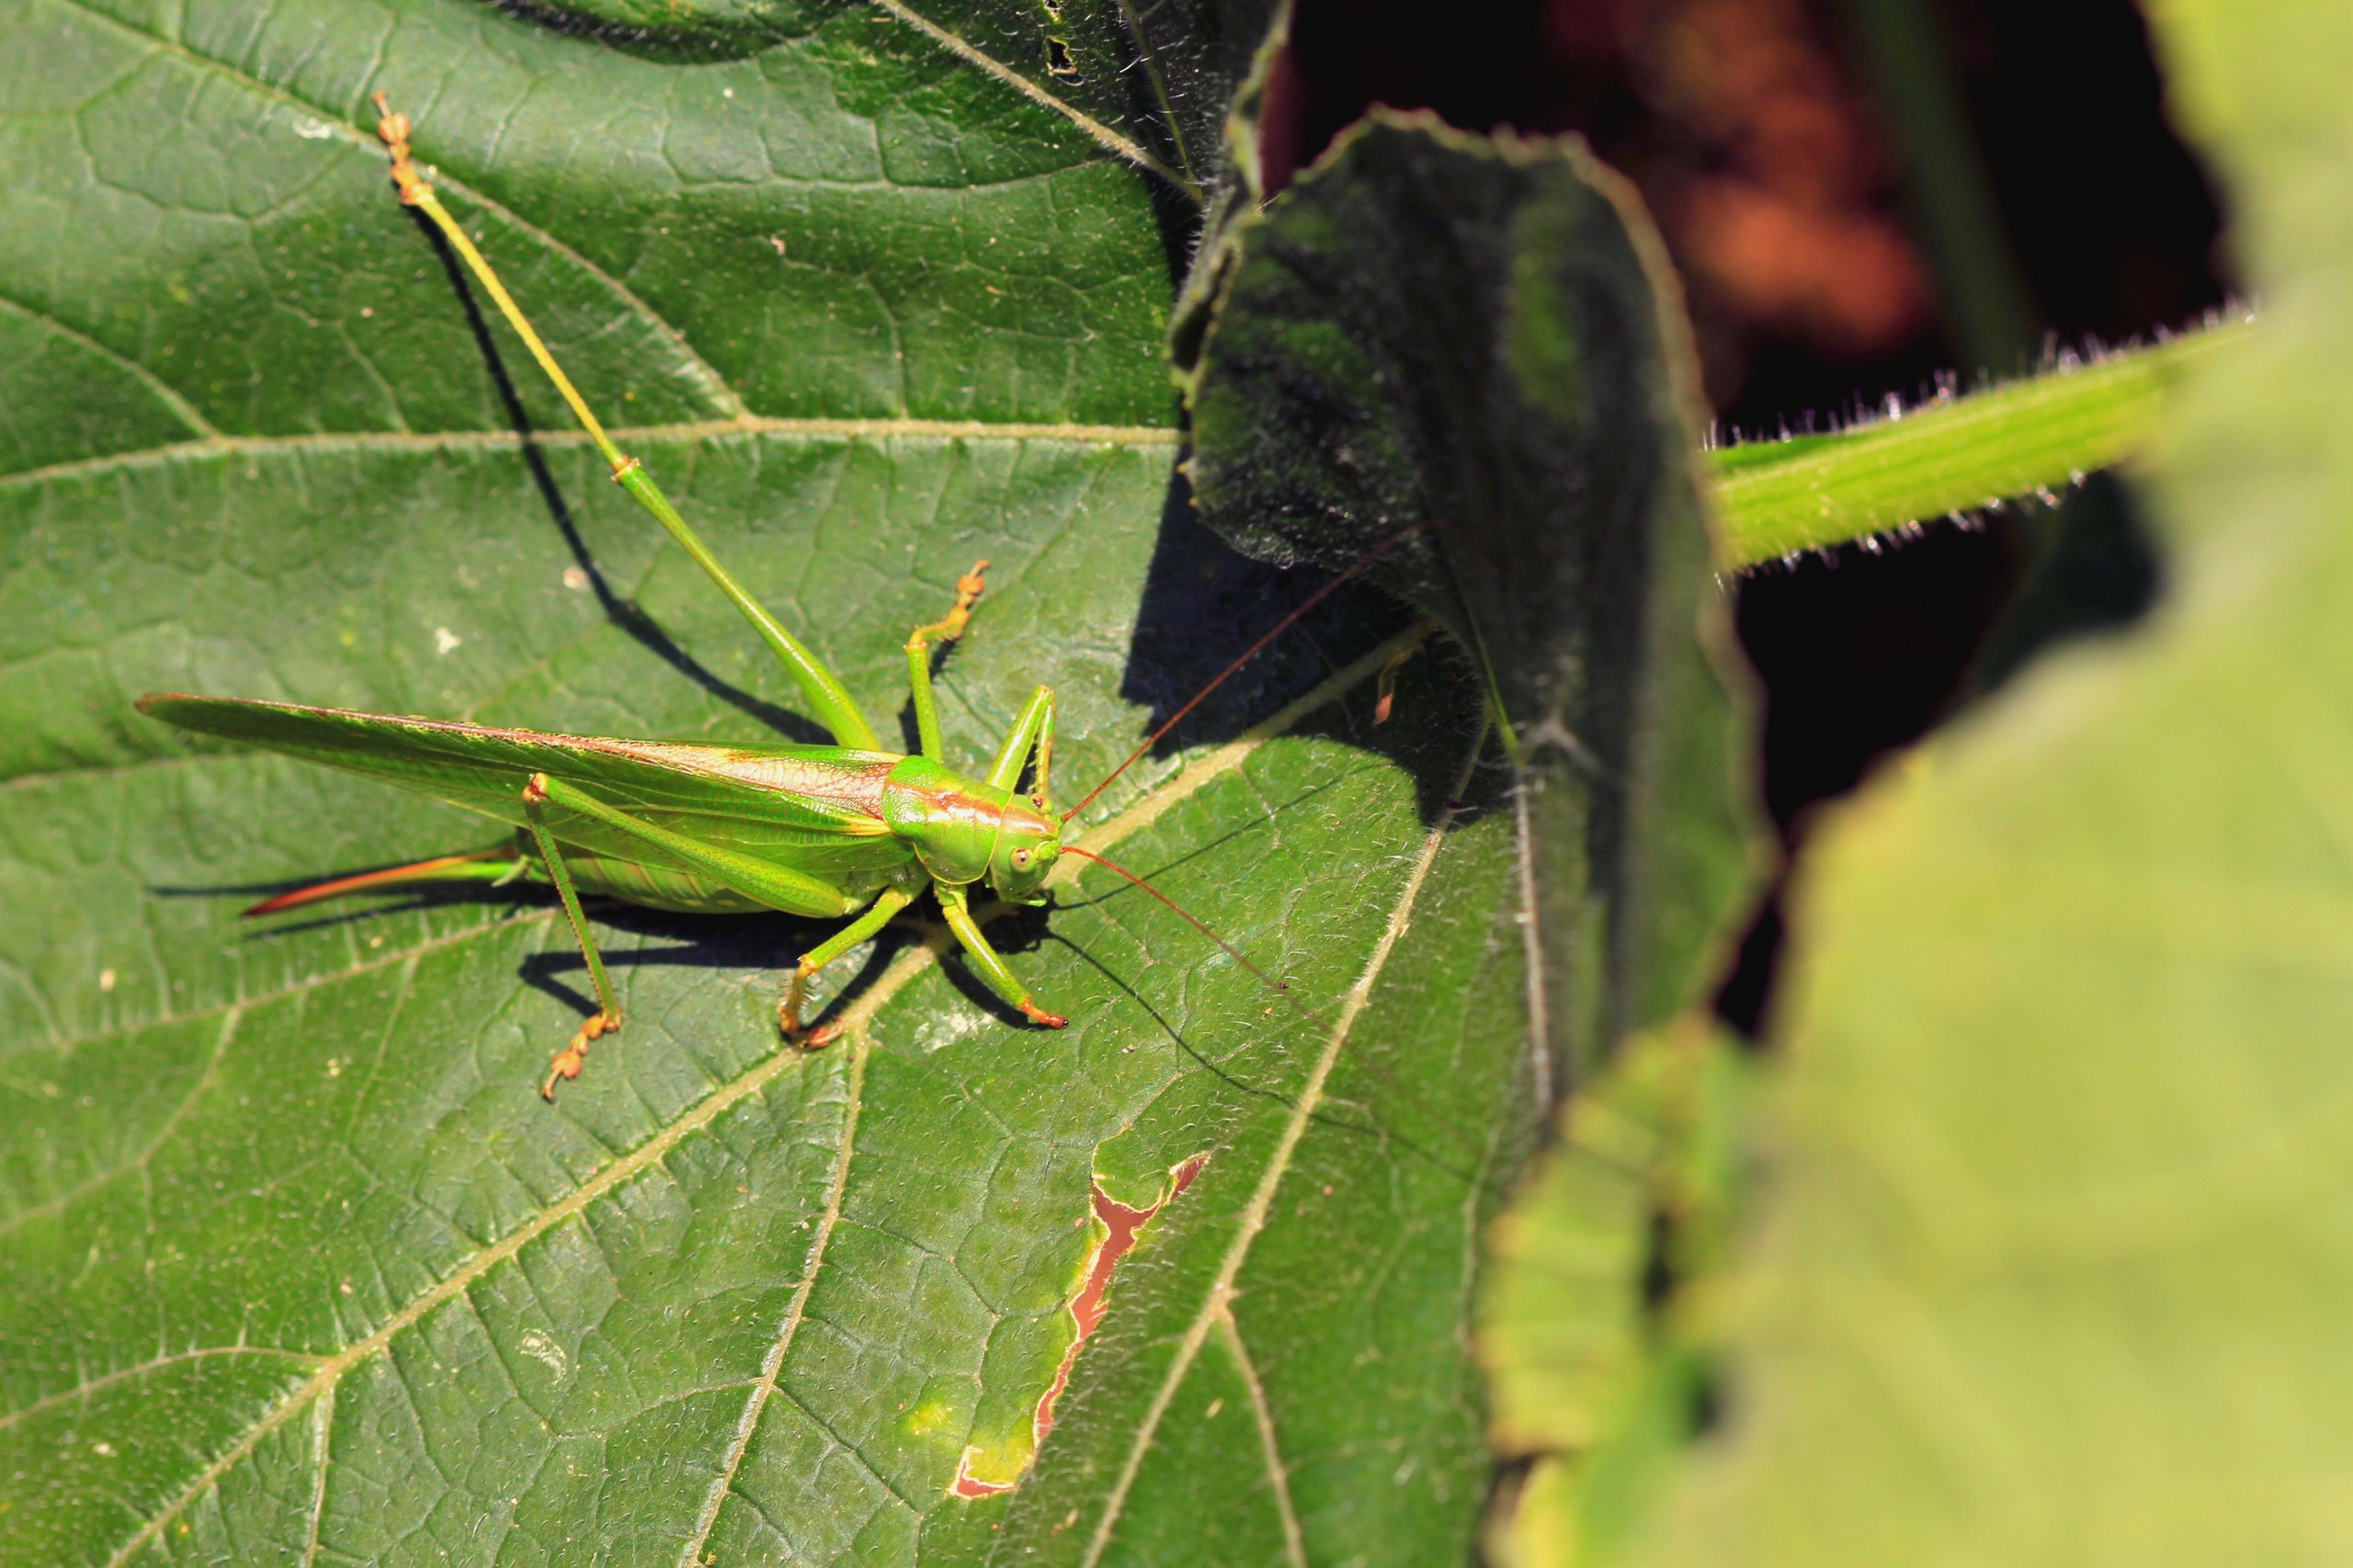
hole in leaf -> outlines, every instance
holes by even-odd
[[[1118,1264],[1133,1246],[1141,1229],[1188,1186],[1209,1161],[1206,1151],[1173,1167],[1167,1195],[1155,1206],[1140,1210],[1119,1204],[1097,1187],[1092,1193],[1093,1214],[1105,1229],[1086,1268],[1084,1284],[1069,1307],[1076,1332],[1050,1386],[1040,1398],[1033,1418],[1034,1441],[1040,1447],[1053,1426],[1053,1409],[1070,1377],[1081,1347],[1108,1311],[1108,1293]],[[971,1473],[978,1446],[967,1446],[949,1490],[952,1496],[970,1500],[1011,1491],[1018,1480],[989,1481]]]
[[[1072,58],[1067,41],[1062,38],[1051,35],[1046,38],[1047,54],[1046,69],[1050,74],[1064,77],[1076,76],[1077,69]]]

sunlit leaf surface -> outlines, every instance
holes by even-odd
[[[588,392],[752,587],[832,660],[888,734],[903,732],[901,639],[984,556],[991,592],[942,678],[950,747],[980,760],[1037,680],[1062,694],[1062,789],[1088,782],[1303,591],[1211,544],[1171,504],[1176,415],[1160,355],[1172,282],[1166,195],[1032,71],[991,72],[889,6],[644,8],[623,36],[453,0],[158,6],[23,0],[0,9],[0,1562],[1443,1562],[1462,1556],[1490,1476],[1463,1331],[1480,1234],[1528,1138],[1518,874],[1499,777],[1480,769],[1477,686],[1450,656],[1407,665],[1392,722],[1372,727],[1370,685],[1398,619],[1361,598],[1295,634],[1099,803],[1088,832],[1290,983],[1279,998],[1146,898],[1091,871],[1049,914],[995,927],[1066,1032],[1019,1028],[918,927],[828,976],[845,1038],[818,1054],[781,1049],[772,1010],[782,972],[816,926],[597,911],[630,1021],[551,1108],[535,1087],[586,1001],[554,907],[530,892],[398,899],[249,927],[234,913],[263,889],[485,841],[479,820],[288,761],[194,745],[131,711],[140,692],[173,688],[631,735],[813,738],[755,639],[606,479],[503,328],[480,329],[438,250],[390,196],[365,101],[380,87],[416,119],[418,153]],[[1199,1175],[1147,1224],[1035,1450],[1096,1236],[1094,1192],[1146,1208],[1199,1155]],[[1110,128],[1165,153],[1167,125],[1145,116]]]

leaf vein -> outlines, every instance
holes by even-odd
[[[1286,1561],[1295,1568],[1308,1568],[1309,1562],[1302,1532],[1288,1486],[1288,1475],[1271,1408],[1262,1381],[1228,1302],[1219,1304],[1219,1324],[1249,1395],[1272,1495],[1284,1537]]]
[[[96,1042],[181,1024],[222,1014],[232,1014],[299,997],[327,985],[402,964],[482,936],[532,923],[546,924],[561,915],[561,908],[551,907],[521,915],[508,915],[451,935],[423,939],[415,946],[295,981],[275,990],[240,997],[211,1006],[115,1026],[79,1036],[52,1038],[48,1043],[53,1050],[74,1051]]]
[[[870,0],[873,5],[922,33],[973,66],[1009,85],[1041,107],[1066,119],[1102,145],[1162,178],[1199,204],[1204,195],[1198,182],[1176,172],[1129,137],[1052,94],[956,34],[924,17],[902,0]]]
[[[310,1568],[316,1562],[329,1478],[330,1441],[335,1400],[335,1391],[331,1388],[318,1403],[314,1425],[314,1441],[317,1451],[316,1479],[311,1502],[301,1568]]]
[[[831,1440],[837,1449],[855,1461],[859,1469],[873,1479],[892,1499],[911,1515],[920,1518],[925,1511],[915,1499],[905,1494],[881,1469],[874,1464],[857,1445],[847,1439],[806,1403],[790,1390],[779,1391],[787,1401]]]
[[[222,1357],[248,1356],[273,1357],[313,1365],[324,1358],[311,1353],[272,1346],[242,1345],[199,1347],[156,1357],[140,1363],[91,1378],[0,1415],[0,1431],[26,1420],[45,1410],[117,1383],[145,1375],[182,1362]]]
[[[131,1537],[110,1559],[108,1568],[122,1568],[276,1430],[335,1385],[344,1373],[386,1348],[393,1339],[532,1243],[661,1160],[686,1139],[792,1067],[810,1060],[809,1053],[779,1045],[771,1054],[678,1116],[635,1150],[620,1156],[501,1239],[475,1252],[362,1338],[322,1361],[312,1378],[263,1415]],[[1097,841],[1108,844],[1140,829],[1211,779],[1240,766],[1256,748],[1373,675],[1400,649],[1427,634],[1418,628],[1392,639],[1263,722],[1211,754],[1198,771],[1190,768],[1166,788],[1100,825]],[[841,1025],[858,1051],[852,1066],[861,1072],[871,1020],[895,995],[937,961],[943,944],[953,938],[936,932],[895,960],[869,990],[843,1010]],[[1449,812],[1424,847],[1406,897],[1377,949],[1366,978],[1349,994],[1350,1006],[1318,1071],[1326,1074],[1337,1048],[1389,950],[1451,816]],[[342,972],[340,976],[408,961],[417,954],[483,934],[479,928]],[[1287,1134],[1293,1143],[1312,1103],[1304,1098]],[[315,979],[287,989],[299,994],[324,983]],[[1132,1483],[1134,1457],[1122,1485]]]
[[[1532,1080],[1531,1092],[1538,1118],[1549,1119],[1556,1093],[1550,1017],[1550,997],[1543,947],[1543,929],[1539,917],[1531,824],[1527,790],[1514,790],[1515,833],[1515,870],[1523,964]]]
[[[43,324],[60,336],[100,357],[138,380],[161,403],[201,438],[216,440],[225,438],[184,396],[148,368],[68,324],[46,310],[40,309],[12,296],[0,293],[0,307]]]
[[[77,1199],[132,1171],[143,1169],[170,1139],[191,1107],[216,1080],[218,1070],[244,1015],[233,1007],[226,1012],[203,1071],[143,1145],[122,1161],[95,1172],[40,1203],[29,1205],[0,1221],[0,1238],[44,1215],[63,1212]]]
[[[820,1272],[826,1248],[842,1215],[862,1099],[870,1039],[862,1028],[852,1032],[842,1129],[825,1202],[809,1248],[801,1279],[790,1300],[781,1325],[750,1392],[719,1476],[715,1477],[695,1529],[680,1557],[681,1568],[696,1568],[756,1432],[768,1400],[777,1391],[779,1376],[801,1323]]]
[[[1120,13],[1136,47],[1139,63],[1142,65],[1158,103],[1164,123],[1188,180],[1197,193],[1200,183],[1159,62],[1146,36],[1142,24],[1131,0],[1119,0]]]
[[[613,428],[611,435],[620,442],[713,442],[740,436],[856,442],[897,440],[1066,441],[1081,445],[1176,447],[1183,436],[1174,426],[1123,426],[1058,422],[761,416],[747,415],[732,418]],[[267,457],[305,452],[417,451],[586,448],[591,438],[578,430],[495,431],[306,433],[282,436],[222,436],[46,465],[0,476],[0,488],[37,485],[94,473],[198,460]]]

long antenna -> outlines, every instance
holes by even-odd
[[[1397,531],[1318,589],[1245,650],[1156,729],[1076,805],[1061,814],[1065,824],[1083,811],[1131,766],[1145,755],[1215,690],[1318,605],[1409,537],[1430,526],[1419,521]]]
[[[1062,852],[1075,855],[1106,868],[1147,893],[1201,932],[1252,974],[1278,993],[1288,993],[1289,983],[1276,980],[1209,926],[1137,874],[1100,855],[1074,845],[1063,844]]]

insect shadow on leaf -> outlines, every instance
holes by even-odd
[[[412,206],[408,216],[431,244],[460,307],[507,421],[519,439],[521,455],[530,478],[574,563],[609,622],[681,676],[778,733],[804,744],[823,744],[830,738],[813,722],[717,676],[676,642],[634,602],[615,593],[580,532],[569,505],[548,463],[543,448],[464,266],[440,228]]]

